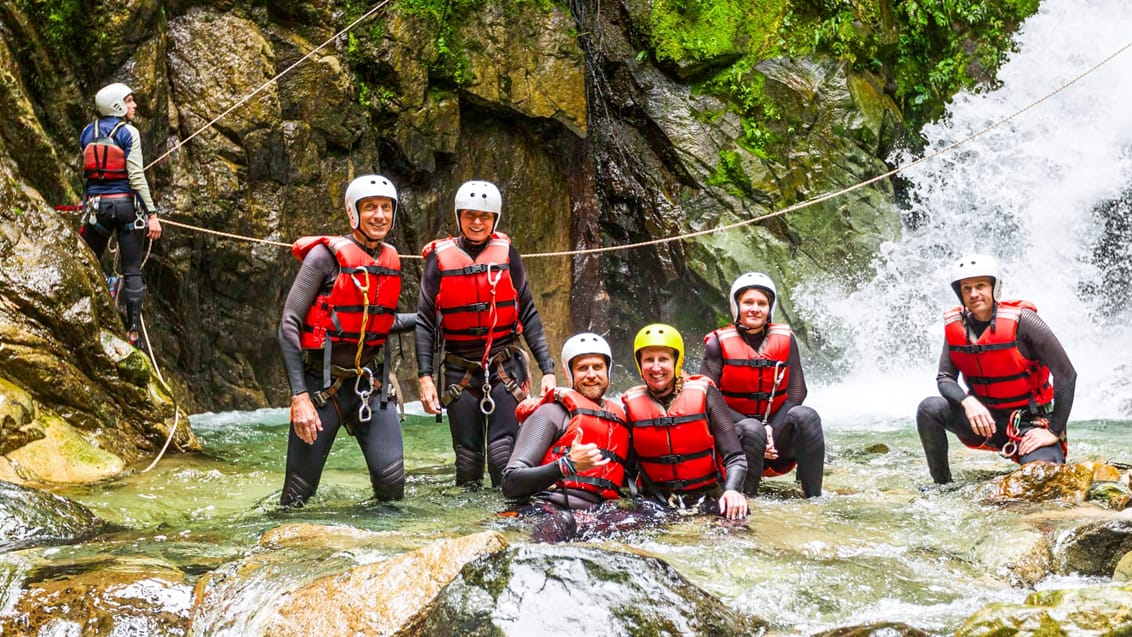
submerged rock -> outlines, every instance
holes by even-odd
[[[928,637],[929,633],[906,624],[894,622],[886,622],[859,626],[843,627],[815,634],[811,637]]]
[[[78,503],[59,496],[0,480],[0,553],[34,546],[75,542],[93,536],[104,524],[89,509]]]
[[[988,605],[968,619],[955,633],[955,637],[1027,636],[1078,635],[1125,635],[1132,632],[1132,584],[1091,587],[1071,590],[1039,592],[1029,595],[1022,604],[997,603]]]
[[[1132,519],[1114,519],[1101,522],[1092,522],[1080,527],[1069,534],[1058,543],[1057,553],[1060,572],[1109,577],[1113,575],[1122,556],[1132,550]]]
[[[0,617],[0,634],[25,635],[185,635],[193,592],[181,571],[169,565],[141,559],[100,557],[32,569],[26,575],[19,595]]]
[[[491,635],[582,634],[581,626],[600,627],[593,634],[618,635],[749,635],[761,633],[767,623],[760,618],[741,615],[710,594],[689,582],[668,564],[658,558],[574,545],[523,545],[486,556],[466,566],[452,584],[444,590],[415,635]]]

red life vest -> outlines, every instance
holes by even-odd
[[[1039,361],[1024,358],[1018,348],[1016,337],[1019,319],[1022,309],[1037,310],[1031,302],[1014,300],[998,302],[994,321],[974,343],[970,342],[967,328],[963,319],[961,306],[945,312],[945,335],[951,361],[963,376],[970,391],[989,409],[1004,410],[1046,406],[1052,402],[1053,394],[1049,368]]]
[[[487,245],[474,261],[459,245],[453,237],[430,242],[421,253],[424,258],[435,251],[441,277],[435,305],[440,315],[439,324],[445,339],[454,342],[481,342],[489,338],[503,340],[521,331],[518,322],[517,294],[509,273],[510,239],[502,233],[493,233]]]
[[[712,334],[718,338],[722,354],[722,368],[718,386],[726,402],[730,408],[746,416],[766,419],[768,402],[770,400],[772,416],[785,403],[787,396],[786,388],[789,382],[789,370],[786,364],[789,359],[792,333],[787,324],[769,324],[763,342],[757,351],[745,342],[737,328],[732,326],[715,330],[705,340],[705,345]],[[776,387],[775,378],[778,373],[783,374]]]
[[[722,475],[706,413],[706,395],[712,383],[707,377],[696,375],[687,378],[680,393],[666,410],[650,395],[644,385],[631,388],[624,393],[623,400],[631,432],[632,445],[638,457],[641,469],[652,483],[664,493],[692,492],[710,487],[722,481]]]
[[[304,319],[303,331],[300,337],[300,344],[303,349],[320,349],[328,345],[326,341],[356,343],[363,338],[366,346],[378,346],[384,343],[393,324],[401,287],[400,257],[394,247],[382,243],[380,254],[376,260],[355,242],[345,237],[310,236],[301,238],[292,245],[292,254],[302,261],[313,247],[322,244],[330,250],[338,262],[339,272],[329,293],[321,291]],[[364,292],[360,284],[368,289]]]
[[[84,175],[87,180],[103,181],[127,179],[126,153],[114,138],[119,129],[126,124],[126,120],[118,121],[106,135],[101,135],[99,122],[95,120],[92,132],[94,139],[83,148],[83,167]]]
[[[568,454],[579,428],[582,432],[582,442],[596,444],[610,462],[564,478],[556,483],[557,487],[581,490],[598,494],[604,499],[615,499],[621,497],[620,488],[624,481],[626,457],[630,448],[630,438],[622,405],[604,398],[600,406],[573,389],[557,388],[543,397],[539,404],[556,402],[566,409],[570,418],[563,435],[550,446],[540,464],[549,464]]]

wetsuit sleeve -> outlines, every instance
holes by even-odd
[[[563,477],[557,463],[541,464],[546,453],[553,443],[564,434],[567,420],[567,412],[558,404],[545,404],[538,407],[520,427],[509,462],[503,471],[501,488],[504,496],[510,499],[526,498],[545,490]]]
[[[390,333],[402,333],[415,331],[417,317],[417,313],[403,313],[397,312],[395,316],[394,322],[390,329]]]
[[[731,413],[718,389],[713,386],[707,392],[707,416],[711,433],[715,441],[716,448],[726,470],[725,490],[741,491],[743,486],[747,471],[747,463],[732,420]]]
[[[720,381],[722,373],[722,360],[723,356],[718,336],[714,332],[705,338],[705,347],[700,369],[698,374],[708,377],[717,385]]]
[[[520,255],[512,245],[510,251],[510,275],[518,296],[519,309],[519,320],[523,327],[524,337],[536,360],[540,370],[546,375],[555,372],[555,364],[546,340],[540,317],[534,303]]]
[[[300,343],[304,317],[327,280],[335,275],[337,268],[336,262],[330,251],[325,246],[317,245],[307,254],[286,298],[278,330],[278,339],[292,394],[297,395],[308,391],[305,381],[303,354]]]
[[[788,385],[785,389],[787,395],[786,400],[780,408],[772,415],[770,424],[777,430],[781,429],[790,410],[794,407],[802,404],[807,396],[808,392],[803,370],[800,359],[800,353],[796,338],[791,334],[790,341],[790,351],[787,363],[789,371]]]
[[[131,188],[142,201],[148,214],[157,214],[157,210],[151,195],[147,180],[144,174],[144,164],[140,133],[133,125],[127,124],[122,127],[133,138],[126,159],[127,173]]]
[[[1054,390],[1054,408],[1050,418],[1050,430],[1059,436],[1064,432],[1073,405],[1077,375],[1074,367],[1060,342],[1049,327],[1037,314],[1025,308],[1020,315],[1017,335],[1020,353],[1031,360],[1039,360],[1048,367],[1053,378]]]
[[[945,340],[942,348],[937,375],[937,386],[940,394],[951,403],[959,405],[968,395],[958,383],[959,371],[952,362],[946,340]]]
[[[437,325],[436,304],[436,298],[439,291],[440,273],[435,252],[428,255],[423,264],[417,315],[415,321],[415,345],[418,373],[418,377],[429,376],[433,374],[433,358],[435,353]]]

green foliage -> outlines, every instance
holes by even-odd
[[[724,99],[743,118],[744,146],[764,156],[772,154],[782,125],[788,126],[780,107],[765,96],[762,76],[754,66],[766,58],[823,54],[848,63],[850,68],[882,73],[894,88],[891,94],[913,129],[941,115],[951,96],[961,89],[973,89],[988,84],[1012,46],[1010,36],[1019,22],[1037,9],[1039,0],[813,0],[657,0],[651,4],[646,38],[651,50],[641,52],[640,59],[650,53],[661,63],[684,69],[700,69],[692,79],[699,88]]]
[[[430,74],[434,77],[451,80],[457,87],[471,83],[474,78],[471,73],[470,64],[463,50],[463,44],[455,27],[471,10],[483,4],[483,0],[399,0],[397,9],[407,14],[426,18],[436,29],[435,44],[437,51],[437,57],[429,66]]]
[[[56,53],[66,54],[74,49],[76,44],[82,41],[80,35],[87,38],[90,25],[82,17],[87,14],[83,7],[82,0],[16,0],[17,6],[34,20],[48,46]]]

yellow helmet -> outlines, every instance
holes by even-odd
[[[638,371],[643,376],[640,363],[640,351],[646,347],[659,346],[667,347],[675,350],[676,354],[674,365],[676,373],[678,376],[684,355],[684,346],[682,337],[676,329],[670,325],[659,323],[644,326],[637,334],[634,340],[634,357]]]

